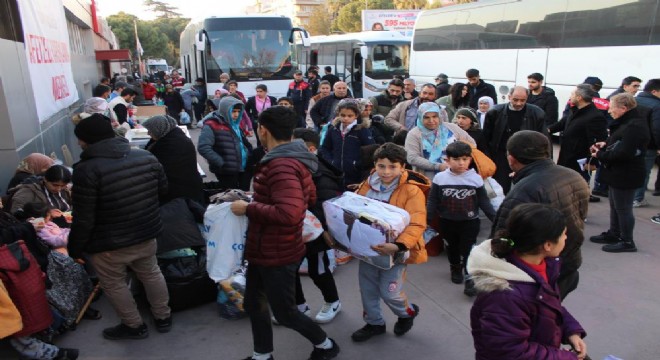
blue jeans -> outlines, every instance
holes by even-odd
[[[644,160],[646,173],[644,181],[643,186],[637,189],[636,191],[634,200],[639,201],[644,200],[644,196],[647,189],[648,183],[650,176],[651,171],[654,165],[657,152],[656,149],[647,149],[644,156]]]
[[[609,191],[610,217],[610,232],[616,235],[618,235],[621,240],[628,242],[633,240],[633,233],[635,222],[632,206],[636,190],[637,189],[624,189],[614,188],[610,186]]]

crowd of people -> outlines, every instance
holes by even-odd
[[[8,294],[23,319],[22,329],[2,325],[13,346],[26,357],[37,359],[76,359],[78,350],[54,347],[42,334],[62,331],[79,321],[78,312],[91,320],[101,317],[97,310],[82,306],[97,282],[121,323],[102,332],[106,340],[143,339],[149,335],[149,327],[139,311],[125,280],[130,269],[144,286],[156,331],[169,332],[173,325],[168,290],[156,256],[159,236],[167,225],[161,217],[161,207],[182,197],[202,207],[206,202],[202,179],[197,169],[197,153],[206,159],[220,189],[252,190],[251,201],[235,200],[230,211],[249,220],[245,243],[245,258],[248,262],[244,305],[251,322],[254,348],[247,360],[273,360],[272,323],[294,329],[314,345],[309,359],[332,359],[341,351],[339,345],[317,324],[333,321],[342,306],[326,252],[337,244],[329,234],[322,204],[347,190],[401,208],[410,215],[410,222],[393,242],[371,246],[377,254],[395,258],[392,268],[384,269],[360,261],[358,275],[365,325],[351,334],[352,340],[359,343],[386,332],[381,299],[398,318],[392,330],[399,337],[410,331],[421,308],[410,301],[405,291],[406,266],[428,261],[423,233],[431,228],[446,245],[451,282],[463,285],[463,293],[476,298],[470,315],[477,359],[584,359],[587,355],[584,329],[562,305],[562,300],[578,287],[587,205],[607,196],[610,206],[610,228],[589,240],[603,245],[603,252],[635,252],[633,208],[648,205],[644,198],[660,142],[660,79],[649,79],[640,93],[641,79],[631,76],[624,79],[620,89],[606,99],[599,97],[601,81],[594,76],[575,86],[560,120],[557,99],[540,73],[529,74],[527,87],[511,87],[507,102],[500,105],[494,87],[481,79],[478,69],[466,70],[466,82],[449,83],[446,74],[438,74],[435,84],[416,85],[413,79],[392,79],[382,94],[366,99],[352,98],[348,85],[326,69],[322,79],[314,67],[305,74],[297,70],[284,98],[271,97],[265,84],[256,85],[256,95],[247,99],[227,73],[220,76],[223,87],[208,97],[203,78],[190,85],[178,73],[141,83],[115,77],[110,85],[99,84],[75,121],[75,134],[83,151],[71,170],[40,154],[31,154],[21,161],[8,187],[1,215],[2,244],[22,244],[0,248],[29,259],[29,266],[48,275],[46,281],[31,292],[41,303],[29,303],[17,294],[17,280],[3,276],[0,296]],[[154,116],[142,123],[151,139],[144,149],[132,148],[123,134],[135,125],[131,108],[145,101],[167,106],[167,115]],[[312,314],[297,273],[304,258],[308,262],[309,274],[325,301],[319,312]],[[306,208],[319,219],[326,231],[306,244],[301,237]],[[489,239],[477,245],[480,228],[480,209],[493,224]],[[47,269],[59,264],[75,275],[65,284]],[[196,124],[201,128],[196,146],[179,126]],[[552,157],[552,136],[560,133],[560,149],[556,164]],[[503,202],[494,204],[493,183],[501,187]],[[79,290],[61,301],[66,285]],[[660,182],[656,179],[654,196],[660,195]],[[561,349],[562,342],[571,346],[572,352]],[[24,316],[30,312],[45,314],[39,317]],[[589,187],[595,170],[594,190]],[[249,139],[256,134],[256,147]]]

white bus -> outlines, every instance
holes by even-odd
[[[330,66],[334,74],[347,83],[352,92],[354,97],[368,97],[377,95],[384,90],[395,75],[408,76],[410,49],[410,38],[402,35],[396,31],[367,31],[365,32],[323,36],[314,36],[310,38],[311,44],[310,49],[302,49],[300,63],[305,70],[311,65],[319,66],[319,77],[324,76],[324,66]]]
[[[545,76],[545,85],[555,90],[561,107],[565,104],[572,89],[589,76],[598,76],[605,84],[600,93],[603,98],[619,86],[625,76],[636,76],[645,81],[659,76],[660,42],[660,0],[511,0],[507,1],[486,1],[425,11],[418,16],[413,35],[410,72],[412,78],[431,82],[438,73],[446,73],[451,82],[466,82],[465,71],[471,68],[478,69],[483,80],[494,85],[500,94],[499,102],[503,102],[508,89],[515,84],[527,87],[527,75],[537,72]]]
[[[289,83],[293,80],[293,74],[298,68],[295,44],[297,40],[304,44],[308,44],[309,38],[305,30],[293,27],[290,18],[282,16],[248,15],[250,16],[220,17],[212,17],[197,21],[191,21],[180,35],[180,52],[183,75],[190,82],[198,78],[205,79],[209,96],[222,86],[219,79],[221,73],[226,73],[239,84],[238,89],[247,96],[256,94],[255,87],[258,83],[267,86],[270,94],[277,97],[286,95]]]

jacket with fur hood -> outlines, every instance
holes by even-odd
[[[491,254],[491,240],[487,240],[473,249],[468,261],[467,270],[472,276],[479,294],[475,301],[471,310],[471,325],[477,360],[511,359],[528,360],[545,359],[577,359],[577,355],[568,351],[560,349],[561,343],[567,343],[569,335],[578,334],[583,338],[587,335],[582,327],[562,305],[556,282],[559,274],[560,258],[546,258],[548,283],[540,275],[515,256],[509,256],[503,260]]]
[[[252,264],[263,266],[282,266],[300,262],[306,251],[302,238],[302,228],[306,210],[316,202],[316,188],[311,175],[318,170],[318,161],[315,155],[308,151],[307,146],[299,139],[277,146],[267,153],[259,163],[254,178],[254,200],[248,205],[246,214],[250,222],[247,234],[245,258]]]
[[[399,183],[392,193],[389,200],[389,204],[405,210],[410,214],[410,223],[405,229],[397,238],[395,242],[403,244],[411,253],[405,264],[417,264],[426,262],[428,258],[423,235],[427,225],[426,218],[426,196],[431,186],[431,181],[422,174],[409,170],[404,170],[399,180]],[[361,183],[356,193],[365,197],[371,188],[369,178]],[[373,170],[372,175],[376,172]]]
[[[361,161],[360,150],[362,146],[374,144],[375,140],[369,127],[370,123],[359,123],[353,126],[346,134],[342,135],[341,127],[339,119],[335,119],[332,124],[328,128],[326,136],[318,154],[344,173],[344,186],[351,184],[357,184],[362,182],[361,170],[363,165]]]

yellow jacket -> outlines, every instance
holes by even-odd
[[[420,173],[408,170],[404,170],[399,181],[399,185],[394,190],[390,198],[389,204],[396,206],[407,211],[410,216],[410,223],[405,229],[397,238],[395,242],[403,244],[410,250],[410,255],[405,264],[417,264],[426,262],[428,258],[423,237],[423,234],[427,227],[426,216],[426,195],[430,188],[431,184],[430,180]],[[366,196],[370,188],[369,179],[363,181],[356,192],[360,195]]]
[[[23,327],[21,316],[18,310],[12,301],[2,281],[0,279],[0,339],[1,339],[20,331]]]

